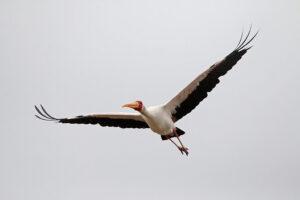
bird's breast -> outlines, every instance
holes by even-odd
[[[168,114],[168,113],[163,110],[163,108],[159,107],[149,107],[147,111],[143,116],[146,122],[152,131],[161,135],[168,135],[173,132],[172,131],[174,127],[174,124],[171,118]]]

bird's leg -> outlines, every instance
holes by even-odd
[[[173,129],[173,132],[177,138],[181,145],[180,150],[180,151],[184,151],[187,156],[188,154],[188,148],[184,147],[184,146],[181,141],[178,134],[177,135],[176,129]]]
[[[180,151],[183,155],[183,151],[182,147],[178,146],[170,137],[166,136],[166,138],[172,142]]]

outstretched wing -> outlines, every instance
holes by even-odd
[[[34,115],[38,118],[42,120],[49,121],[53,121],[62,123],[79,124],[98,124],[102,126],[118,127],[123,128],[149,128],[149,127],[140,114],[133,114],[129,113],[127,114],[123,113],[119,114],[97,114],[83,115],[75,117],[67,118],[56,118],[50,115],[41,104],[40,106],[40,110],[36,105],[35,108],[38,113],[38,115]]]
[[[201,101],[207,97],[207,93],[211,91],[219,82],[219,77],[225,75],[241,58],[251,47],[246,46],[257,36],[258,32],[250,39],[248,40],[251,30],[251,26],[250,29],[244,40],[243,39],[243,33],[236,48],[228,55],[222,60],[218,62],[213,65],[208,69],[201,74],[195,79],[179,93],[165,105],[165,109],[169,111],[171,114],[174,122],[180,119],[187,114],[193,110]]]

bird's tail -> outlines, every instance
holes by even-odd
[[[176,126],[176,131],[179,136],[183,135],[184,133],[185,135],[185,132],[177,127]],[[167,137],[162,135],[161,138],[163,140],[167,140],[168,138]],[[167,136],[170,138],[175,137],[175,135],[169,135],[171,136]]]

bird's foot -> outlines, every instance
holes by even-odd
[[[189,152],[188,154],[188,148],[184,147],[178,147],[178,148],[182,154],[185,153],[188,157]]]

